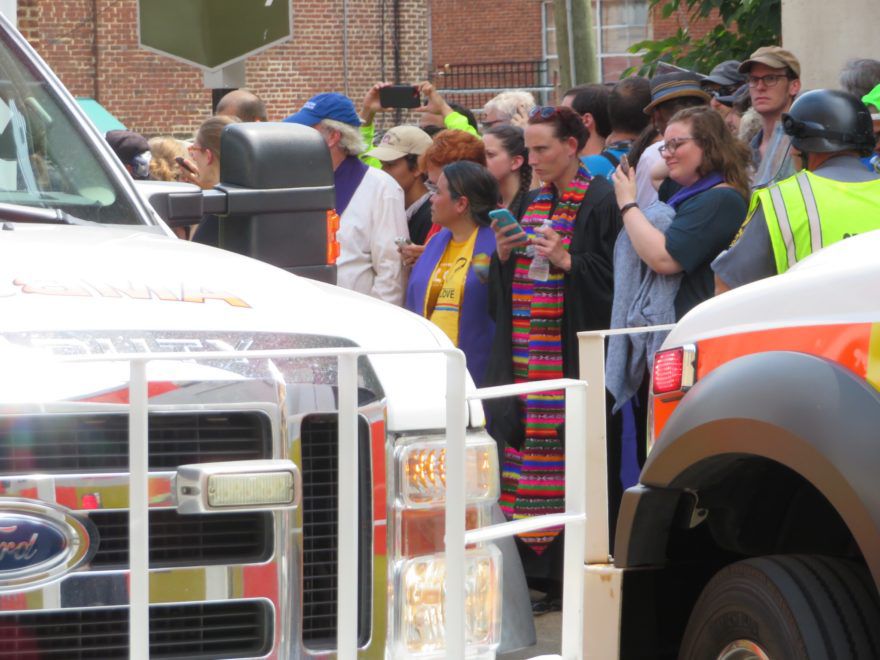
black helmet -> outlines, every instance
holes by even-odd
[[[820,89],[804,93],[792,105],[789,112],[782,115],[783,127],[786,134],[790,136],[792,145],[799,150],[810,153],[824,153],[851,150],[866,152],[873,150],[875,143],[871,115],[866,106],[855,96],[842,91],[825,89]]]

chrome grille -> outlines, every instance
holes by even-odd
[[[303,515],[303,561],[302,634],[304,646],[317,650],[334,649],[336,644],[337,588],[338,470],[338,420],[335,414],[308,415],[303,421],[301,431],[301,442],[303,489],[302,507]],[[372,492],[369,425],[361,417],[358,427],[359,474],[358,513],[359,528],[358,537],[359,588],[358,593],[358,643],[361,647],[368,642],[370,629],[372,570]]]
[[[124,414],[103,414],[62,414],[6,417],[0,418],[0,474],[54,473],[128,471],[128,417]],[[151,413],[149,421],[149,468],[154,470],[175,469],[182,464],[271,458],[271,425],[265,413],[247,412]]]
[[[274,543],[273,516],[268,512],[231,513],[199,515],[181,515],[172,510],[156,510],[149,513],[150,568],[157,568],[225,564],[262,563],[271,557]],[[97,552],[91,563],[93,569],[128,565],[128,511],[93,511],[89,516],[99,531],[99,544]]]
[[[232,602],[177,605],[159,605],[150,607],[150,659],[167,658],[213,659],[263,656],[271,650],[274,635],[272,609],[265,601],[236,601]],[[128,608],[115,607],[0,614],[0,660],[128,660]]]

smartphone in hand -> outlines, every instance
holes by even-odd
[[[194,175],[198,175],[198,172],[193,166],[190,162],[183,157],[179,156],[175,158],[175,161],[181,168]]]
[[[379,97],[380,103],[383,108],[414,108],[419,107],[421,103],[419,89],[416,85],[390,85],[379,88]]]
[[[623,174],[628,175],[630,170],[630,166],[627,155],[625,154],[620,157],[620,166]]]
[[[411,239],[407,237],[400,236],[395,238],[394,242],[397,247],[401,248],[407,245],[411,245],[412,243]]]
[[[490,218],[497,221],[497,225],[503,236],[507,237],[511,237],[521,233],[525,239],[527,233],[508,209],[501,208],[492,210],[488,213]]]

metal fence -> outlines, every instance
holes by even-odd
[[[498,93],[513,89],[520,89],[532,92],[540,103],[546,104],[555,89],[547,60],[530,60],[507,62],[471,64],[446,64],[430,75],[431,80],[448,102],[455,102],[472,109],[482,108],[485,103]]]

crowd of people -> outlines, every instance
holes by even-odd
[[[418,124],[398,125],[376,136],[375,119],[382,111],[380,82],[367,92],[360,109],[341,93],[319,93],[283,121],[312,126],[323,136],[331,155],[340,225],[339,285],[406,308],[436,324],[465,354],[475,384],[485,386],[577,376],[577,332],[588,330],[673,323],[716,293],[783,272],[816,250],[850,235],[880,227],[880,166],[875,152],[880,129],[880,61],[852,60],[840,74],[841,90],[801,91],[801,66],[794,54],[778,46],[766,46],[743,61],[725,61],[707,73],[667,69],[650,79],[634,76],[611,85],[587,84],[565,91],[558,105],[538,105],[528,91],[512,90],[498,95],[483,107],[479,122],[469,110],[447,102],[430,82],[419,85]],[[564,499],[563,391],[488,402],[488,427],[503,457],[501,509],[511,519],[561,511]],[[662,336],[613,337],[608,348],[610,502],[613,520],[622,490],[634,482],[644,458],[647,392],[652,356]],[[184,158],[165,139],[127,145],[119,154],[134,176],[144,173],[143,152],[153,152],[148,172],[210,188],[218,183],[222,129],[234,121],[266,121],[265,107],[254,94],[241,89],[228,95],[197,131]],[[546,595],[532,605],[536,613],[560,606],[561,532],[551,530],[521,535],[517,543],[531,585]],[[204,217],[192,239],[216,245],[218,217]]]

